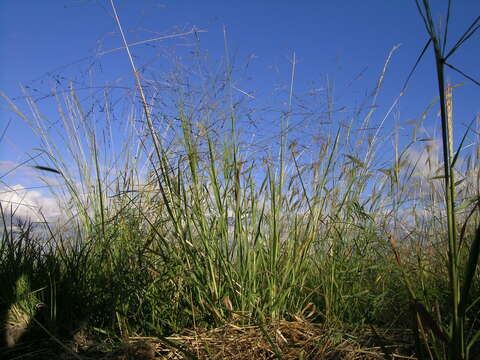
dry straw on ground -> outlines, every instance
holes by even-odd
[[[314,324],[300,318],[294,321],[280,321],[264,326],[239,326],[232,324],[210,330],[188,330],[183,334],[162,339],[153,337],[129,337],[123,346],[117,349],[103,349],[93,341],[89,341],[87,346],[74,347],[75,351],[60,354],[53,349],[51,342],[36,345],[36,349],[24,349],[21,356],[26,359],[39,359],[56,358],[69,359],[138,360],[222,359],[241,360],[256,359],[260,360],[275,359],[313,359],[341,360],[400,359],[417,359],[410,356],[412,336],[404,331],[392,331],[386,332],[375,330],[356,331],[354,335],[349,336],[324,325]]]
[[[279,321],[269,326],[238,326],[230,324],[212,330],[198,331],[189,330],[181,336],[167,338],[168,344],[160,339],[139,337],[131,338],[130,354],[134,357],[124,357],[124,359],[186,359],[190,358],[205,359],[227,359],[236,360],[259,359],[311,359],[352,360],[383,359],[387,356],[392,359],[416,359],[406,355],[411,344],[411,337],[404,333],[390,334],[385,341],[388,345],[381,346],[372,342],[375,336],[380,343],[379,334],[373,335],[371,331],[366,331],[356,336],[348,337],[330,329],[323,325],[317,325],[301,319],[294,321]],[[154,347],[156,356],[145,357],[146,353],[151,353]],[[175,343],[178,348],[172,347],[171,342]],[[121,359],[114,357],[109,359]]]

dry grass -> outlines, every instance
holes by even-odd
[[[385,354],[382,352],[382,348],[371,343],[372,335],[370,331],[366,331],[359,335],[350,337],[324,325],[313,324],[299,318],[294,321],[281,320],[265,327],[255,326],[245,326],[241,327],[230,324],[208,331],[190,331],[183,336],[168,338],[179,344],[200,359],[230,359],[234,360],[253,359],[346,359],[350,360],[365,359],[383,359]],[[157,352],[161,359],[184,359],[183,355],[160,340],[149,339],[156,344]],[[391,338],[392,344],[388,346],[394,358],[410,358],[400,354],[409,347],[408,341],[401,344],[401,336],[396,338]]]
[[[227,324],[222,327],[209,330],[187,330],[181,335],[164,338],[148,337],[131,337],[125,340],[122,347],[114,349],[105,349],[105,342],[85,341],[72,347],[72,352],[61,351],[51,340],[17,348],[16,355],[21,349],[21,358],[42,359],[53,358],[71,359],[75,358],[111,360],[196,359],[224,359],[239,360],[256,359],[260,360],[275,359],[306,359],[349,360],[392,359],[417,359],[411,356],[413,335],[405,330],[391,330],[387,331],[362,329],[350,332],[337,330],[326,325],[314,324],[298,317],[293,321],[279,320],[267,326],[237,326],[233,324]]]

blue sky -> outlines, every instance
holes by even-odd
[[[403,1],[370,0],[358,1],[269,1],[245,0],[241,1],[131,0],[115,0],[117,9],[130,43],[190,29],[194,26],[209,31],[200,35],[200,45],[215,62],[224,56],[223,27],[227,29],[230,53],[236,64],[243,64],[254,58],[248,70],[249,79],[239,82],[243,90],[253,94],[261,105],[277,85],[290,83],[291,59],[295,51],[297,64],[294,90],[300,94],[313,87],[320,86],[328,74],[339,105],[356,106],[374,86],[389,52],[395,45],[402,44],[392,58],[381,94],[377,101],[378,113],[384,115],[401,89],[405,80],[427,39],[424,27],[413,0]],[[0,5],[0,90],[12,98],[20,95],[19,85],[29,86],[30,91],[35,95],[35,89],[48,90],[57,75],[76,80],[83,77],[88,66],[94,59],[103,66],[95,79],[99,82],[110,82],[121,77],[120,84],[133,87],[133,80],[126,55],[122,50],[94,58],[97,52],[122,46],[108,1],[66,0],[47,1],[29,0],[3,0]],[[417,118],[437,94],[437,88],[432,54],[429,50],[418,68],[399,107],[401,123]],[[0,145],[0,162],[7,164],[0,169],[0,174],[12,164],[23,162],[39,143],[26,125],[10,111],[0,108],[0,131],[10,124]],[[454,83],[462,82],[466,84],[455,91],[454,107],[459,133],[480,111],[480,88],[450,71],[448,77]],[[449,43],[453,44],[480,12],[480,2],[472,0],[452,1],[453,7]],[[476,79],[480,79],[480,40],[478,32],[451,59],[452,63]],[[176,48],[181,53],[185,43],[195,41],[190,37],[186,39],[173,39],[140,46],[132,49],[140,59],[147,61],[164,49]],[[156,59],[159,71],[168,70],[169,63],[160,57]],[[434,7],[435,20],[439,20],[444,15],[444,7]],[[55,108],[47,103],[45,110],[46,116],[55,118]],[[431,115],[428,125],[433,127],[438,118]],[[10,181],[23,183],[18,176]],[[434,0],[436,6],[447,2]]]

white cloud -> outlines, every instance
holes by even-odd
[[[26,189],[21,185],[17,184],[17,185],[7,187],[5,186],[0,188],[0,202],[5,213],[33,221],[43,222],[45,218],[48,221],[53,221],[59,218],[61,214],[60,208],[56,199],[45,195],[38,191]]]
[[[406,156],[407,160],[411,166],[416,166],[413,175],[419,178],[427,180],[440,175],[443,173],[443,168],[440,161],[441,151],[440,140],[435,139],[430,141],[421,149],[408,148],[406,152]]]

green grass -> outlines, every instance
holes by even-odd
[[[53,136],[35,103],[26,93],[30,115],[7,100],[7,104],[34,128],[42,142],[42,154],[49,167],[57,171],[64,190],[51,189],[64,206],[62,222],[49,226],[44,233],[33,232],[31,223],[9,225],[8,209],[2,204],[3,229],[0,244],[0,282],[7,291],[0,294],[2,322],[6,322],[14,305],[43,325],[50,335],[62,338],[80,326],[86,326],[93,335],[119,340],[135,335],[163,337],[190,328],[215,328],[224,324],[257,325],[262,329],[275,321],[303,317],[346,333],[369,327],[411,329],[417,333],[417,358],[473,359],[479,348],[480,279],[476,269],[479,251],[478,214],[478,141],[458,156],[451,148],[453,126],[447,114],[448,93],[444,93],[443,67],[448,56],[435,33],[427,2],[419,3],[435,53],[439,82],[445,176],[438,180],[433,141],[425,142],[432,176],[417,172],[428,165],[410,157],[420,148],[415,135],[403,149],[395,141],[390,162],[380,156],[386,145],[376,131],[356,132],[357,127],[367,128],[374,112],[359,112],[344,126],[322,128],[323,141],[309,144],[305,151],[288,138],[295,67],[293,65],[287,115],[279,121],[281,133],[278,158],[273,152],[263,164],[252,155],[252,144],[244,142],[236,126],[243,116],[233,105],[229,87],[223,89],[227,105],[196,112],[190,101],[198,95],[185,93],[180,85],[174,103],[178,124],[162,139],[162,126],[155,120],[140,78],[131,59],[143,113],[134,107],[126,124],[129,130],[121,153],[108,147],[103,135],[112,131],[109,118],[104,134],[88,116],[73,87],[58,100],[64,143]],[[222,135],[212,130],[220,113],[228,120],[228,130]],[[389,57],[382,71],[373,103],[386,73]],[[224,82],[230,84],[231,70],[227,60]],[[145,118],[147,127],[138,129],[134,121]],[[282,352],[267,335],[279,359]]]

